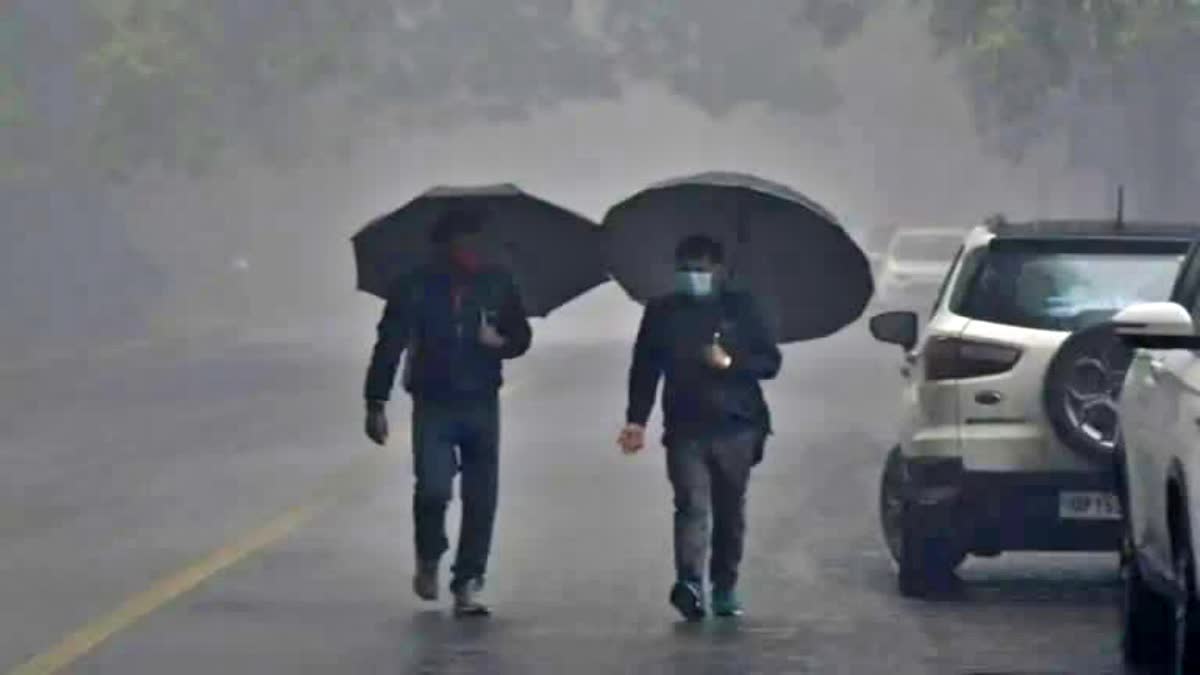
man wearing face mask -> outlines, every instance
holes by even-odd
[[[388,428],[385,410],[402,355],[405,351],[404,386],[412,398],[412,439],[415,479],[414,510],[417,569],[413,585],[417,596],[430,601],[438,599],[440,559],[448,548],[444,519],[455,475],[461,471],[462,522],[451,587],[457,615],[489,615],[489,609],[479,601],[490,550],[497,500],[498,478],[499,409],[498,392],[502,382],[502,361],[522,356],[530,347],[531,331],[516,285],[505,271],[483,265],[479,253],[481,222],[468,212],[451,212],[440,220],[432,234],[435,260],[398,281],[385,309],[366,379],[366,434],[380,446],[387,442]]]
[[[676,580],[669,597],[672,605],[688,620],[701,620],[707,613],[704,596],[704,563],[711,544],[709,576],[712,586],[711,609],[717,616],[740,616],[743,610],[736,591],[745,531],[745,497],[751,469],[760,461],[766,436],[770,433],[770,419],[759,381],[776,377],[781,367],[781,354],[752,295],[723,288],[723,248],[717,241],[705,236],[692,236],[679,243],[675,255],[677,292],[648,302],[638,332],[629,379],[629,400],[625,425],[618,442],[625,454],[634,454],[645,446],[645,427],[652,410],[660,379],[664,379],[664,436],[669,476],[674,492],[674,536]]]

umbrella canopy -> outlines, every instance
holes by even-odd
[[[684,236],[705,233],[724,244],[731,285],[752,291],[764,305],[780,343],[827,337],[861,317],[874,290],[869,260],[830,212],[792,189],[753,176],[731,173],[707,173],[657,184],[612,207],[604,218],[610,272],[631,297],[640,302],[673,291],[674,248]]]
[[[385,298],[397,278],[431,261],[430,235],[433,227],[449,210],[470,210],[483,218],[482,238],[484,259],[509,269],[519,287],[529,316],[540,317],[607,280],[598,226],[588,219],[528,194],[511,184],[473,187],[435,187],[395,211],[375,219],[353,237],[359,289]]]

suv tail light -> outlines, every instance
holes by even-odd
[[[924,354],[926,379],[930,381],[963,379],[998,374],[1011,370],[1017,364],[1022,352],[1015,347],[955,338],[940,338],[929,341]]]

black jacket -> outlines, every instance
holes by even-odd
[[[517,358],[529,350],[532,334],[516,285],[507,273],[498,269],[487,270],[465,282],[459,307],[456,312],[452,289],[455,284],[450,273],[429,265],[401,279],[393,288],[378,328],[378,336],[366,378],[365,397],[373,402],[389,400],[402,354],[408,349],[404,387],[416,398],[449,400],[494,395],[502,384],[502,360]],[[499,349],[491,349],[477,341],[482,312],[488,312],[507,344]]]
[[[756,301],[747,293],[727,291],[712,300],[699,300],[676,294],[653,300],[647,304],[639,330],[629,377],[629,403],[626,422],[645,425],[653,407],[660,378],[666,378],[663,396],[665,440],[668,444],[678,438],[694,438],[736,429],[756,428],[768,433],[771,428],[769,411],[761,390],[760,381],[774,378],[780,370],[782,357]],[[704,361],[704,349],[713,342],[715,333],[720,333],[720,343],[733,358],[733,364],[728,371],[717,371]]]

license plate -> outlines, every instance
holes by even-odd
[[[1114,493],[1102,492],[1061,492],[1059,503],[1059,518],[1075,520],[1119,520],[1121,516],[1121,508],[1117,497]]]

